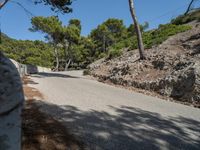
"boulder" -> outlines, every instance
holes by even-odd
[[[0,52],[0,124],[0,149],[7,150],[11,150],[15,149],[16,150],[20,150],[21,140],[21,110],[23,105],[24,99],[23,91],[22,86],[21,80],[18,72],[17,69],[13,63]]]
[[[200,64],[197,60],[196,62],[179,62],[175,67],[172,73],[164,78],[164,79],[160,81],[160,86],[162,89],[160,92],[165,95],[178,99],[185,101],[189,101],[200,102]]]

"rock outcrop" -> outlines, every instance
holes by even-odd
[[[0,52],[0,149],[9,150],[20,150],[21,140],[21,110],[23,105],[24,97],[23,93],[21,80],[18,72],[16,68],[13,63]]]
[[[176,35],[171,37],[160,45],[155,47],[151,49],[146,50],[148,60],[141,61],[136,58],[139,58],[137,50],[128,51],[124,51],[123,55],[117,58],[110,60],[103,59],[100,61],[94,63],[89,66],[90,74],[97,78],[101,81],[109,81],[115,84],[143,89],[156,92],[162,95],[168,96],[180,101],[187,102],[200,106],[200,37],[200,26],[198,23],[194,23],[192,29],[183,33],[180,33]]]

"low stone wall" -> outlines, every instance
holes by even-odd
[[[26,67],[25,71],[26,73],[24,74],[36,74],[42,72],[51,72],[51,69],[49,68],[39,66],[29,65],[24,65],[26,66],[25,69]]]
[[[51,69],[49,68],[39,66],[31,65],[27,65],[21,64],[16,61],[12,59],[10,59],[17,69],[21,76],[27,75],[30,74],[36,74],[40,72],[51,72]]]
[[[51,72],[51,69],[49,68],[42,67],[38,66],[38,68],[37,66],[38,72]]]

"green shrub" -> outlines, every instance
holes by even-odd
[[[187,25],[181,25],[167,24],[165,25],[160,25],[158,29],[149,31],[143,33],[143,41],[146,49],[147,48],[151,48],[153,46],[161,44],[163,42],[169,38],[169,37],[174,35],[178,33],[184,32],[191,29],[191,27]],[[132,36],[125,39],[124,40],[117,43],[113,46],[111,47],[114,49],[122,49],[126,47],[130,47],[132,49],[136,49],[137,47],[137,40],[136,36]],[[114,56],[116,52],[113,50],[111,50],[111,56],[113,52],[114,54]]]
[[[200,10],[199,10],[192,12],[186,15],[181,15],[171,21],[172,24],[179,25],[185,24],[195,20],[199,21],[200,19]]]
[[[91,74],[89,69],[85,69],[83,72],[83,75],[90,75]]]
[[[136,49],[137,47],[137,41],[136,36],[132,36],[134,37],[129,37],[115,44],[110,48],[115,49],[119,49],[128,48],[129,47],[131,49]]]
[[[107,56],[106,53],[101,53],[98,55],[98,59],[99,59],[103,58]]]
[[[161,43],[169,38],[169,37],[179,33],[184,32],[190,29],[191,29],[191,27],[187,25],[179,25],[168,24],[164,25],[160,25],[158,29],[157,30],[145,32],[143,35],[143,39],[145,46],[145,48],[151,48],[152,46],[161,44]]]
[[[10,38],[4,34],[2,33],[1,37],[2,43],[0,44],[0,48],[3,53],[8,57],[13,59],[23,64],[28,64],[37,65],[45,67],[52,67],[53,65],[53,61],[54,59],[52,51],[53,51],[52,47],[48,44],[41,41],[37,41],[21,40],[17,40]]]
[[[123,52],[122,53],[122,49],[110,49],[108,53],[108,57],[106,58],[110,59],[115,58],[121,56]]]
[[[143,33],[143,41],[146,49],[147,48],[152,48],[152,46],[161,44],[161,43],[169,38],[169,37],[179,33],[184,32],[192,28],[188,25],[179,25],[171,24],[167,24],[165,25],[160,25],[158,29],[149,31]],[[128,37],[112,46],[111,52],[109,52],[111,56],[110,57],[117,55],[115,51],[119,50],[117,49],[122,49],[126,47],[130,47],[132,49],[136,49],[137,47],[137,39],[135,35],[131,37]]]
[[[171,23],[176,25],[180,25],[184,23],[185,22],[185,18],[182,14],[181,16],[176,17],[178,18],[172,19]]]

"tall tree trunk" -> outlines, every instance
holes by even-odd
[[[192,5],[193,4],[195,0],[191,0],[191,2],[190,2],[188,7],[185,13],[183,14],[186,15],[187,15],[191,9]]]
[[[131,15],[134,22],[134,24],[136,32],[138,44],[139,53],[140,55],[140,59],[146,59],[145,53],[144,51],[144,47],[143,43],[142,36],[139,24],[138,23],[137,18],[135,12],[133,0],[129,0],[129,3]]]
[[[67,63],[66,61],[65,70],[66,71],[68,71],[69,66],[71,62],[71,59],[69,59]]]
[[[9,0],[4,0],[4,1],[0,3],[0,9],[2,9],[6,4]]]
[[[65,54],[66,58],[65,71],[67,71],[71,62],[71,51],[70,53],[71,44],[69,43],[67,47],[65,43]],[[67,56],[68,54],[69,52],[69,56]]]
[[[103,37],[103,51],[106,52],[106,43],[105,34]]]
[[[59,71],[59,60],[58,51],[56,47],[54,47],[54,51],[56,60],[56,66],[54,70],[55,71]]]

